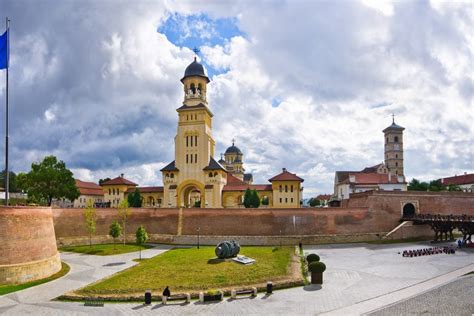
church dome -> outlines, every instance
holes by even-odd
[[[227,149],[225,153],[226,154],[242,154],[241,150],[237,147],[234,145],[233,145],[228,148]]]
[[[205,78],[209,83],[210,81],[205,72],[203,65],[198,62],[197,61],[196,56],[194,60],[191,64],[189,64],[185,70],[184,76],[181,80],[182,83],[185,78],[193,76],[197,76]]]

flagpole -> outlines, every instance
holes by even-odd
[[[7,42],[7,54],[6,77],[6,128],[5,151],[5,205],[9,206],[9,167],[8,163],[9,143],[9,95],[8,93],[9,89],[9,84],[8,86],[9,80],[9,24],[10,20],[6,17]]]

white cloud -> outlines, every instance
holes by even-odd
[[[15,170],[24,170],[47,154],[55,154],[72,168],[77,177],[92,181],[125,173],[126,177],[142,185],[161,185],[160,168],[173,159],[173,140],[176,130],[176,109],[182,103],[182,87],[179,80],[193,55],[190,49],[176,46],[155,30],[170,13],[193,14],[206,13],[215,18],[236,17],[243,35],[231,38],[219,45],[201,47],[204,61],[222,74],[213,77],[209,89],[210,105],[214,114],[213,135],[217,142],[217,152],[223,152],[234,137],[244,153],[245,168],[253,173],[256,182],[264,182],[284,167],[305,177],[305,194],[331,193],[334,170],[358,170],[383,161],[383,129],[391,123],[391,113],[396,113],[396,122],[405,127],[405,168],[408,178],[430,179],[473,170],[474,116],[472,102],[474,88],[472,64],[474,50],[473,19],[466,11],[466,4],[448,5],[444,2],[341,2],[307,1],[266,3],[170,2],[165,5],[140,2],[134,7],[120,4],[112,7],[108,2],[57,3],[38,6],[15,6],[7,0],[6,13],[16,19],[15,44],[12,48],[11,89],[12,119],[16,120],[12,153]],[[205,40],[213,36],[212,27],[203,21],[196,26]]]

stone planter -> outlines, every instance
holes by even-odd
[[[205,294],[201,292],[199,296],[199,300],[202,302],[223,301],[223,293],[221,292],[217,294]]]
[[[323,273],[315,272],[311,272],[311,284],[323,284]]]

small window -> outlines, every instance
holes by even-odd
[[[193,138],[191,135],[190,140],[190,147],[193,147]]]
[[[186,163],[189,163],[188,155],[186,155]]]
[[[280,198],[280,203],[282,203],[282,198]]]
[[[187,135],[186,138],[186,147],[189,147],[189,140]]]
[[[397,155],[396,153],[395,158],[398,158],[398,154]]]
[[[190,154],[190,162],[192,165],[193,161],[193,156],[194,155]]]
[[[395,162],[395,166],[398,167],[398,162]]]
[[[197,154],[195,154],[195,163],[197,163]]]
[[[198,142],[197,141],[197,136],[194,136],[195,140],[195,145],[196,147]]]
[[[282,192],[282,185],[280,185],[279,188],[279,192]],[[281,201],[280,200],[280,202],[281,202]]]
[[[213,177],[213,175],[211,171],[209,174],[209,177]]]
[[[285,198],[285,203],[288,203],[288,198]]]
[[[219,174],[217,172],[214,172],[214,177],[215,177]]]
[[[294,201],[293,197],[292,199],[291,197],[291,203],[295,202]]]
[[[292,184],[290,188],[292,189],[289,191],[293,192],[293,185]]]
[[[111,189],[109,187],[109,195],[111,195]]]
[[[170,178],[174,178],[174,174],[172,173],[171,172]]]
[[[288,187],[289,186],[285,185],[285,192],[288,192]]]
[[[398,142],[398,136],[395,136],[394,138],[394,142]]]
[[[398,175],[398,170],[395,171],[396,175]]]

